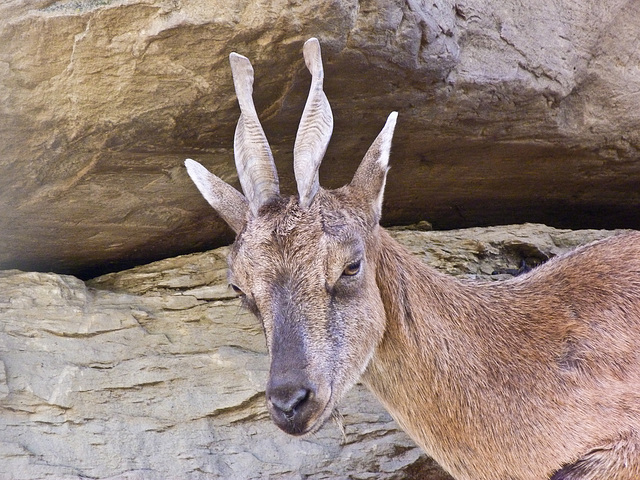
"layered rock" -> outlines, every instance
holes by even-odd
[[[288,0],[222,2],[162,0],[11,0],[0,7],[0,266],[84,275],[220,245],[230,240],[230,232],[204,202],[186,176],[181,161],[192,156],[232,183],[236,182],[231,147],[238,114],[227,57],[234,50],[251,57],[256,71],[255,103],[273,148],[285,192],[293,192],[291,149],[310,80],[301,56],[301,44],[312,35],[320,38],[326,65],[325,88],[334,110],[336,130],[321,172],[322,182],[331,188],[347,182],[390,110],[400,111],[384,214],[387,225],[428,218],[439,228],[538,220],[561,226],[639,226],[640,75],[636,33],[640,27],[640,4],[626,0],[545,0],[533,3],[497,0],[434,1],[340,0],[318,4]]]
[[[269,420],[263,395],[268,367],[262,328],[255,318],[243,310],[226,284],[225,249],[178,257],[94,279],[87,284],[72,276],[16,271],[0,271],[0,479],[44,479],[210,479],[313,478],[396,479],[407,478],[443,480],[447,477],[421,452],[363,387],[357,386],[341,403],[338,419],[308,438],[293,438],[279,431]],[[393,234],[413,252],[444,271],[482,281],[496,271],[518,270],[523,261],[530,266],[584,243],[612,234],[605,231],[562,231],[536,225],[443,232],[398,231]]]

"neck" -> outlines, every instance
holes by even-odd
[[[486,353],[479,352],[478,345],[487,344],[481,337],[492,320],[479,317],[475,306],[484,300],[477,288],[438,272],[412,255],[385,232],[381,231],[377,276],[378,287],[384,304],[387,320],[386,331],[363,378],[364,383],[370,388],[405,431],[430,455],[458,478],[479,478],[473,470],[465,470],[458,459],[472,460],[470,451],[481,457],[487,458],[482,445],[482,435],[490,435],[495,423],[490,411],[481,411],[485,408],[478,392],[486,391],[488,379]]]
[[[377,264],[377,283],[384,304],[387,321],[385,334],[375,353],[363,380],[378,397],[393,416],[421,447],[433,456],[436,448],[434,440],[442,436],[432,419],[422,418],[427,412],[439,410],[444,388],[443,380],[451,377],[446,373],[456,364],[451,346],[452,335],[445,332],[446,326],[441,316],[435,313],[436,304],[442,296],[441,289],[448,289],[447,295],[456,291],[457,286],[455,280],[434,270],[415,258],[399,245],[386,231],[380,230],[380,253]],[[421,398],[416,402],[416,393]]]
[[[629,373],[622,377],[615,371],[607,370],[607,361],[591,348],[590,327],[575,320],[594,316],[594,311],[614,311],[621,302],[630,312],[637,312],[637,305],[619,295],[611,299],[583,297],[578,303],[572,290],[599,292],[597,282],[618,281],[616,266],[601,267],[602,280],[594,274],[574,277],[571,291],[566,290],[565,277],[573,272],[582,273],[582,261],[575,257],[540,267],[523,280],[482,285],[466,283],[436,271],[413,256],[381,229],[376,270],[378,289],[385,308],[386,328],[362,379],[413,440],[458,480],[493,480],[497,478],[528,480],[547,478],[558,468],[558,458],[572,459],[591,448],[594,438],[604,438],[629,425],[628,413],[619,417],[610,416],[606,424],[591,421],[596,410],[614,412],[618,410],[619,388],[628,389]],[[600,359],[597,372],[585,359]],[[638,286],[627,284],[621,287],[631,291]],[[608,344],[605,349],[626,348]],[[565,428],[566,425],[580,425],[579,429]],[[566,357],[579,366],[567,364]]]

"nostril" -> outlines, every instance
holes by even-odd
[[[286,387],[272,390],[269,395],[269,400],[273,407],[278,410],[288,418],[292,418],[300,407],[309,399],[312,393],[311,390],[304,388],[290,388]]]

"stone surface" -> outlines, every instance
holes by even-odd
[[[330,422],[316,434],[304,439],[290,437],[278,430],[269,419],[263,398],[268,366],[262,329],[255,318],[243,310],[226,284],[224,248],[204,253],[182,256],[94,279],[87,284],[72,276],[11,270],[0,272],[0,476],[3,480],[96,478],[137,480],[306,478],[399,479],[445,480],[446,476],[420,451],[362,386],[355,388],[340,405],[341,422]],[[517,269],[524,259],[529,265],[612,233],[607,231],[559,231],[538,224],[445,232],[398,231],[393,234],[415,254],[448,273],[483,281],[495,270]]]
[[[231,183],[236,183],[231,147],[238,114],[227,57],[234,50],[251,57],[256,71],[256,104],[276,157],[284,191],[293,192],[291,149],[310,80],[301,56],[302,42],[315,34],[322,42],[326,68],[326,91],[334,110],[336,129],[321,171],[321,182],[331,188],[347,182],[390,111],[400,111],[383,216],[388,226],[428,218],[437,228],[541,221],[558,226],[640,227],[640,94],[638,32],[640,28],[640,3],[628,0],[543,0],[533,3],[510,0],[359,1],[345,0],[318,3],[286,0],[219,2],[202,0],[11,0],[0,3],[0,267],[43,270],[88,275],[225,244],[231,234],[191,185],[181,164],[185,157],[195,157]]]

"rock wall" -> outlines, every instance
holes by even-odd
[[[232,50],[250,56],[256,69],[256,105],[274,151],[284,191],[293,192],[291,149],[310,80],[302,60],[301,45],[311,35],[321,39],[326,67],[326,91],[334,110],[336,129],[321,172],[323,184],[333,188],[347,182],[390,110],[400,111],[383,216],[388,225],[430,219],[437,228],[539,221],[559,226],[640,227],[640,108],[637,37],[640,26],[640,3],[628,0],[541,0],[534,3],[511,0],[337,0],[319,3],[294,0],[242,1],[174,0],[11,0],[0,3],[0,267],[78,274],[82,277],[227,243],[231,234],[190,183],[181,164],[185,157],[195,157],[229,182],[236,182],[231,147],[238,114],[227,57]]]
[[[292,438],[279,431],[269,420],[263,397],[268,367],[262,330],[256,319],[243,310],[226,284],[225,248],[216,250],[168,259],[126,271],[106,275],[85,283],[72,276],[11,270],[0,272],[0,476],[3,480],[95,478],[136,480],[201,479],[329,478],[446,480],[446,475],[414,445],[364,387],[358,386],[342,402],[337,420],[306,439]],[[397,231],[393,234],[410,250],[441,270],[481,281],[491,277],[492,272],[518,268],[523,260],[530,266],[580,245],[612,234],[606,231],[561,231],[535,224],[444,232]]]

